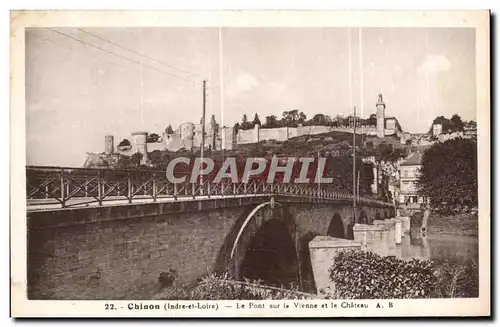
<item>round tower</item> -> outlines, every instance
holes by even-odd
[[[105,152],[106,154],[110,154],[114,152],[114,139],[113,135],[105,135]]]
[[[376,104],[377,112],[376,111],[377,123],[377,127],[376,125],[377,131],[377,137],[382,138],[385,136],[385,108],[386,106],[383,100],[382,95],[380,92],[378,95],[378,100]]]
[[[131,134],[132,138],[132,152],[134,153],[139,152],[143,154],[143,156],[141,161],[142,165],[147,163],[147,138],[148,132],[140,131]]]

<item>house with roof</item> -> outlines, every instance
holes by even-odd
[[[425,201],[424,197],[418,195],[417,188],[417,183],[422,165],[422,152],[414,152],[408,156],[405,160],[399,163],[398,171],[399,173],[399,202],[401,208],[410,209],[419,209],[420,207]]]

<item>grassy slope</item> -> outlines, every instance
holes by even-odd
[[[468,236],[478,236],[478,218],[477,214],[467,214],[447,215],[445,216],[431,213],[428,224],[428,230],[429,234],[446,234]],[[423,215],[420,211],[412,216],[412,228],[420,228]]]
[[[322,152],[338,152],[342,153],[348,151],[352,146],[353,137],[352,133],[344,132],[334,131],[328,133],[298,136],[285,141],[266,140],[258,143],[244,144],[236,144],[233,151],[226,151],[242,155],[252,155],[256,154],[267,155],[288,155],[299,156],[315,154],[319,151]],[[358,148],[363,148],[366,141],[371,141],[376,146],[381,143],[391,144],[396,148],[403,148],[399,140],[393,137],[387,137],[379,139],[375,137],[369,137],[361,135],[356,135],[356,143]]]

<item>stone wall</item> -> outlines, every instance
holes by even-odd
[[[28,232],[29,246],[28,268],[31,272],[28,293],[30,299],[133,299],[150,298],[158,289],[158,278],[161,272],[175,269],[179,274],[179,283],[193,281],[215,268],[218,255],[226,237],[245,208],[233,208],[229,209],[208,211],[203,213],[183,213],[152,216],[148,215],[133,218],[108,220],[39,229],[33,228]],[[71,215],[66,218],[77,222],[77,218]]]
[[[313,135],[327,133],[334,131],[338,132],[353,133],[353,129],[348,127],[315,126],[300,126],[298,127],[290,127],[264,128],[258,127],[253,129],[245,130],[240,129],[237,134],[236,141],[237,144],[243,144],[254,143],[267,140],[275,140],[281,142],[291,138],[306,135]],[[356,129],[356,134],[376,135],[376,127],[372,126],[363,126]],[[393,133],[391,131],[387,131],[388,135]]]
[[[246,130],[239,129],[235,136],[233,129],[229,127],[224,127],[225,132],[223,133],[221,128],[218,133],[214,133],[211,129],[207,127],[206,132],[205,144],[207,148],[210,146],[219,149],[232,149],[234,144],[245,144],[256,143],[268,140],[285,141],[288,139],[305,135],[313,135],[326,133],[334,131],[338,132],[353,133],[353,129],[348,127],[314,126],[285,127],[269,128],[263,128],[256,126],[255,128]],[[181,128],[168,135],[163,132],[162,142],[146,144],[148,152],[159,150],[177,151],[183,148],[190,150],[194,147],[199,147],[202,141],[201,134],[201,125],[185,124],[192,129]],[[376,135],[376,126],[363,126],[356,129],[356,134]],[[128,155],[136,151],[122,151],[117,148],[117,152]],[[386,130],[384,135],[391,135],[395,133],[394,130]]]

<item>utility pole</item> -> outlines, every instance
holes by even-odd
[[[353,210],[354,220],[356,223],[356,106],[354,106],[353,127],[353,179]]]
[[[357,177],[357,195],[359,198],[359,194],[360,180],[360,173],[358,170]]]
[[[318,167],[319,170],[320,151],[318,149],[317,153]],[[319,193],[321,190],[320,181],[320,177],[318,180],[318,195],[319,197]]]
[[[201,153],[201,164],[203,164],[204,151],[205,137],[205,124],[206,104],[206,80],[203,80],[203,100],[202,119],[202,134]],[[202,186],[203,184],[203,175],[200,175],[200,180]],[[202,187],[201,190],[203,189]]]

